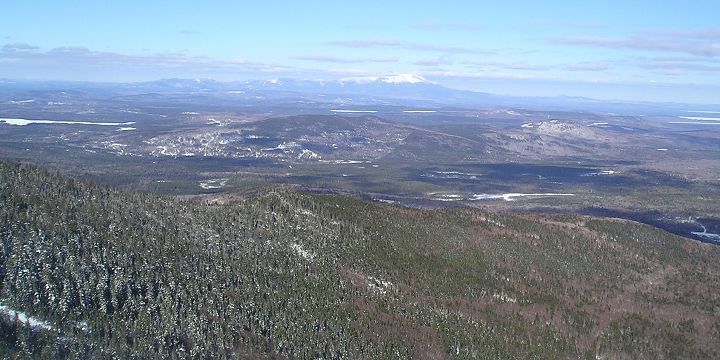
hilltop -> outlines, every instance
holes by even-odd
[[[514,215],[477,209],[418,210],[338,196],[307,195],[282,186],[241,201],[182,200],[136,192],[128,192],[68,178],[31,166],[0,162],[0,232],[2,241],[0,301],[4,312],[0,342],[4,357],[26,354],[43,357],[147,358],[185,354],[191,357],[386,358],[717,358],[720,354],[720,282],[719,247],[683,239],[648,226],[622,220],[565,215]]]

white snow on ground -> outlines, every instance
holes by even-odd
[[[374,201],[376,201],[389,204],[395,204],[399,203],[397,201],[385,199],[375,198]]]
[[[593,123],[587,126],[599,126],[608,125],[608,123],[606,122],[597,122]]]
[[[350,110],[336,109],[332,109],[331,112],[340,113],[377,113],[377,110]]]
[[[368,283],[368,287],[374,292],[381,294],[386,294],[387,290],[392,289],[394,285],[390,282],[370,276],[367,277]]]
[[[692,234],[708,239],[712,241],[720,241],[720,234],[710,233],[708,233],[706,228],[704,225],[700,224],[700,225],[703,229],[703,231],[701,232],[691,232]]]
[[[487,217],[483,215],[481,215],[477,218],[481,221],[484,221],[490,224],[492,224],[499,227],[506,227],[506,225],[499,221],[492,218]]]
[[[20,321],[24,324],[29,323],[31,327],[36,328],[41,328],[47,330],[51,330],[54,328],[46,322],[33,317],[28,315],[23,312],[14,310],[7,306],[0,304],[0,313],[12,319],[13,319],[17,316]]]
[[[593,172],[581,175],[582,176],[595,176],[608,175],[612,175],[616,173],[616,171],[612,170],[603,170],[599,172]]]
[[[122,127],[117,130],[119,131],[129,131],[136,130],[136,128],[134,127]]]
[[[88,323],[85,321],[79,321],[75,322],[75,327],[81,330],[82,332],[87,334],[88,333],[90,329]]]
[[[118,152],[121,154],[125,153],[124,152],[124,148],[126,148],[128,144],[116,143],[106,142],[102,142],[102,145],[107,149],[112,150]]]
[[[477,201],[478,200],[497,200],[501,199],[505,201],[514,201],[518,198],[525,197],[544,197],[567,196],[574,196],[574,194],[552,193],[508,193],[504,194],[474,194],[469,200]]]
[[[493,293],[493,297],[503,302],[510,303],[516,303],[517,301],[517,299],[510,296],[504,293],[500,293],[500,294],[495,293],[494,295]]]
[[[168,153],[168,146],[157,146],[157,148],[159,151],[161,155],[171,156],[177,155],[173,153]]]
[[[109,122],[94,122],[76,121],[78,122],[70,121],[42,120],[17,119],[13,118],[0,118],[0,122],[3,122],[12,125],[17,125],[22,126],[30,124],[58,124],[81,125],[88,125],[111,126],[132,125],[136,122],[115,123]]]
[[[460,201],[464,199],[465,198],[461,195],[455,194],[430,194],[435,196],[435,200],[444,201]]]
[[[720,119],[718,119],[717,122],[668,122],[671,124],[685,124],[704,125],[720,125]]]
[[[9,101],[9,104],[17,104],[32,103],[36,101],[33,99],[29,99],[27,100],[13,100]]]
[[[303,249],[301,245],[296,243],[292,243],[294,244],[291,244],[291,248],[300,256],[309,261],[315,260],[316,254],[313,253],[304,249]]]
[[[199,115],[199,113],[197,112],[193,112],[188,111],[181,113],[184,115]]]
[[[712,121],[720,121],[720,118],[716,117],[700,117],[684,116],[680,116],[680,118],[689,120],[693,120]]]
[[[370,161],[352,160],[320,160],[321,163],[325,163],[342,164],[353,164],[370,163]]]
[[[477,174],[467,173],[456,171],[431,171],[430,174],[423,174],[420,176],[427,177],[438,177],[448,179],[461,179],[476,180],[482,174]]]
[[[314,213],[306,209],[297,209],[296,212],[297,214],[301,214],[307,216],[314,217],[318,217]]]
[[[522,123],[521,128],[532,128],[535,126],[531,123],[525,123],[527,124],[523,124]]]
[[[222,178],[218,179],[211,179],[199,182],[199,186],[204,189],[218,189],[223,187],[227,184],[228,180],[227,178]]]
[[[320,159],[320,155],[312,151],[307,149],[303,149],[299,155],[298,154],[298,159]]]
[[[666,148],[659,148],[655,150],[659,151],[668,151],[668,149]]]
[[[299,148],[300,146],[299,144],[293,141],[289,142],[284,142],[272,148],[262,148],[261,151],[268,151],[281,150],[285,152],[293,152],[292,150],[296,148]]]

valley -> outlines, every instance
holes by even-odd
[[[681,219],[719,219],[720,161],[720,130],[706,125],[712,115],[676,107],[663,110],[666,115],[637,115],[571,110],[577,105],[556,105],[557,110],[543,111],[527,108],[454,104],[440,96],[418,107],[419,99],[370,98],[346,92],[332,96],[318,95],[305,87],[302,94],[282,87],[281,83],[243,84],[180,82],[170,87],[163,82],[144,84],[148,91],[137,85],[69,91],[63,87],[41,91],[0,91],[0,148],[4,159],[42,165],[75,176],[126,189],[180,196],[204,196],[212,199],[231,194],[253,194],[272,184],[285,184],[312,192],[333,193],[385,200],[414,207],[468,206],[513,211],[587,212],[652,213],[658,216],[633,216],[624,218],[639,219],[697,240],[715,242],[715,237],[702,235],[702,222],[683,223]],[[417,92],[416,86],[443,94],[437,85],[380,83],[388,91]],[[633,114],[646,109],[643,105],[625,104],[625,112]],[[704,118],[686,124],[686,118],[699,114]],[[243,87],[242,93],[228,93],[228,89]],[[359,85],[354,91],[366,93]],[[620,104],[608,104],[615,110]]]

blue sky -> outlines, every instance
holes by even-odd
[[[501,94],[540,96],[584,96],[605,99],[720,103],[720,2],[714,1],[451,1],[183,1],[68,1],[13,1],[2,5],[0,36],[0,77],[15,79],[114,81],[139,81],[173,77],[230,80],[285,78],[316,79],[337,79],[413,73],[447,86]]]

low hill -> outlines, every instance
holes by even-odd
[[[234,203],[187,200],[123,191],[70,179],[30,166],[0,163],[0,346],[2,357],[76,358],[412,358],[719,358],[720,346],[720,247],[683,239],[648,226],[626,221],[564,215],[511,215],[474,209],[417,210],[335,196],[304,195],[287,188],[275,188],[262,195]]]

